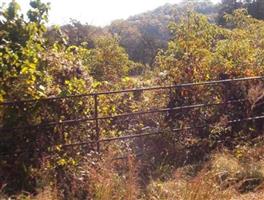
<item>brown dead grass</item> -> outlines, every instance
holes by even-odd
[[[113,156],[109,156],[101,160],[101,161],[95,168],[88,166],[90,184],[89,187],[90,192],[92,195],[92,199],[97,200],[117,200],[121,199],[128,200],[134,200],[138,198],[140,191],[138,183],[137,165],[133,156],[128,156],[127,160],[117,161],[112,161]]]
[[[264,146],[262,147],[250,148],[241,155],[237,156],[235,152],[241,152],[237,151],[230,152],[226,151],[219,152],[214,154],[209,162],[204,164],[202,168],[197,171],[196,167],[187,166],[177,169],[170,178],[163,181],[157,179],[150,181],[144,191],[139,184],[139,167],[133,156],[129,156],[124,160],[112,161],[113,155],[110,154],[103,158],[96,164],[88,164],[82,168],[86,171],[88,180],[85,186],[91,195],[88,199],[99,200],[186,200],[260,200],[264,199],[264,182],[258,185],[251,190],[243,193],[239,190],[241,183],[249,178],[258,178],[263,179],[264,175],[264,160],[263,158]],[[57,191],[49,186],[34,197],[20,195],[15,199],[32,200],[57,200]],[[4,197],[0,197],[0,199],[5,199]],[[188,174],[192,174],[190,177]]]
[[[188,178],[185,174],[185,167],[179,169],[175,172],[176,176],[170,180],[165,182],[157,181],[152,181],[147,190],[147,194],[145,199],[156,200],[211,200],[215,199],[220,200],[260,200],[264,199],[264,184],[263,182],[255,187],[249,192],[241,194],[240,192],[242,183],[250,178],[258,178],[262,180],[264,176],[264,165],[263,154],[262,154],[264,147],[259,147],[245,152],[243,156],[239,158],[231,152],[225,151],[213,155],[211,161],[193,178]],[[254,153],[254,156],[251,154]]]

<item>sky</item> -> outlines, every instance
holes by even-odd
[[[104,26],[110,24],[112,20],[121,19],[125,19],[133,15],[152,10],[167,3],[175,4],[180,2],[182,0],[42,0],[42,2],[51,2],[51,9],[49,15],[49,24],[66,24],[72,18],[80,21],[83,23],[87,23],[91,25]],[[25,12],[28,9],[30,0],[17,0],[17,1]],[[12,0],[0,0],[0,5],[2,1],[3,2],[9,2]]]

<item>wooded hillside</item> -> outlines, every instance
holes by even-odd
[[[264,22],[258,13],[258,8],[262,5],[262,1],[247,2],[225,1],[221,4],[215,5],[209,2],[183,3],[176,5],[167,4],[155,10],[134,16],[127,19],[114,21],[111,25],[103,28],[83,24],[73,19],[70,24],[53,27],[47,25],[51,5],[37,0],[30,1],[30,8],[26,14],[21,13],[20,5],[14,0],[0,8],[0,199],[94,199],[99,200],[120,199],[129,200],[166,199],[170,200],[243,199],[264,198],[263,138],[264,120]]]

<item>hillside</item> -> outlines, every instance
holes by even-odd
[[[158,50],[159,49],[165,49],[170,38],[170,33],[168,27],[169,23],[177,21],[182,17],[187,15],[188,11],[194,11],[206,15],[212,23],[214,23],[220,6],[204,1],[192,3],[192,5],[184,3],[178,4],[166,4],[151,11],[132,16],[125,20],[114,20],[111,25],[102,28],[86,24],[82,24],[76,20],[72,20],[70,24],[61,26],[62,33],[65,35],[68,40],[68,45],[79,45],[83,43],[88,43],[88,47],[93,48],[95,40],[99,37],[113,35],[117,37],[121,46],[125,48],[131,60],[145,64],[151,65]],[[60,38],[60,34],[56,33],[55,29],[50,29],[49,36],[50,40],[54,42]]]
[[[183,2],[178,4],[166,4],[151,11],[132,16],[125,20],[121,19],[114,20],[110,25],[103,28],[81,23],[77,20],[73,20],[68,24],[61,27],[63,33],[67,36],[69,45],[79,45],[83,43],[88,43],[88,47],[94,47],[94,42],[98,37],[114,35],[118,38],[121,46],[125,48],[131,60],[144,64],[152,65],[158,49],[166,49],[169,40],[171,36],[168,27],[171,22],[177,22],[183,17],[187,17],[189,11],[198,13],[207,16],[211,23],[218,23],[225,26],[226,24],[225,20],[223,17],[225,13],[231,14],[235,9],[242,8],[248,9],[249,14],[257,18],[262,19],[263,17],[260,10],[263,6],[261,1],[246,1],[233,3],[229,0],[225,1],[221,4],[214,4],[209,1],[204,0],[200,1],[194,1],[190,3]],[[52,40],[53,41],[57,40],[59,36]]]
[[[114,35],[117,35],[120,39],[120,43],[127,51],[129,55],[132,60],[146,64],[152,64],[158,49],[162,49],[166,48],[167,43],[170,38],[170,33],[168,29],[169,22],[179,21],[180,18],[187,15],[188,11],[194,11],[208,16],[211,22],[215,21],[218,11],[218,6],[213,4],[209,2],[195,2],[197,3],[188,4],[184,3],[178,4],[166,4],[152,11],[147,12],[133,16],[132,16],[126,20],[117,20],[112,23],[109,27],[105,27]]]

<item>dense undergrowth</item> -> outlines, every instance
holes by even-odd
[[[217,107],[200,108],[183,112],[170,112],[164,116],[155,114],[130,118],[106,120],[100,124],[102,138],[137,133],[149,133],[162,130],[162,135],[102,145],[103,153],[99,155],[92,146],[74,147],[67,148],[63,145],[96,140],[94,124],[90,122],[61,125],[64,120],[82,119],[94,116],[94,100],[89,97],[81,97],[0,105],[0,157],[0,191],[3,199],[13,195],[20,199],[180,199],[224,199],[237,198],[240,194],[261,189],[264,175],[261,153],[263,149],[261,138],[263,131],[263,120],[233,124],[228,124],[230,120],[263,115],[263,81],[252,81],[220,85],[216,87],[206,86],[192,87],[177,89],[166,92],[137,92],[99,97],[99,113],[104,116],[164,107],[173,107],[203,103],[217,103],[240,99],[247,100],[243,103],[229,104]],[[160,50],[156,56],[152,71],[141,64],[131,61],[123,48],[119,46],[118,39],[113,36],[98,38],[93,48],[87,48],[87,43],[76,46],[67,45],[67,39],[57,30],[60,39],[54,42],[45,34],[47,30],[46,23],[50,6],[37,0],[30,3],[31,7],[26,18],[19,11],[19,5],[14,1],[0,10],[0,102],[4,102],[66,96],[87,93],[145,86],[162,85],[264,75],[264,47],[263,22],[248,16],[246,10],[237,10],[231,15],[226,16],[230,29],[209,23],[205,16],[193,14],[177,23],[172,22],[169,28],[173,37],[166,51]],[[192,131],[185,131],[175,134],[172,130],[189,126],[206,126]],[[34,126],[52,122],[59,123],[54,126],[31,128]]]
[[[184,200],[221,199],[235,199],[262,199],[264,196],[263,140],[263,138],[258,138],[257,145],[238,147],[232,151],[225,149],[214,151],[206,161],[185,165],[180,167],[164,162],[159,165],[155,165],[155,170],[150,170],[149,179],[146,183],[145,178],[140,172],[144,167],[149,167],[150,163],[137,162],[132,154],[125,159],[121,160],[113,160],[113,153],[106,155],[98,162],[93,163],[89,160],[83,164],[80,170],[80,176],[72,180],[76,186],[71,188],[71,196],[67,199],[114,199],[140,199],[165,200],[180,199]],[[37,200],[48,199],[60,199],[62,191],[54,185],[50,185],[39,190],[36,196],[25,192],[17,196],[18,199],[33,199]],[[0,197],[5,199],[5,196]]]

